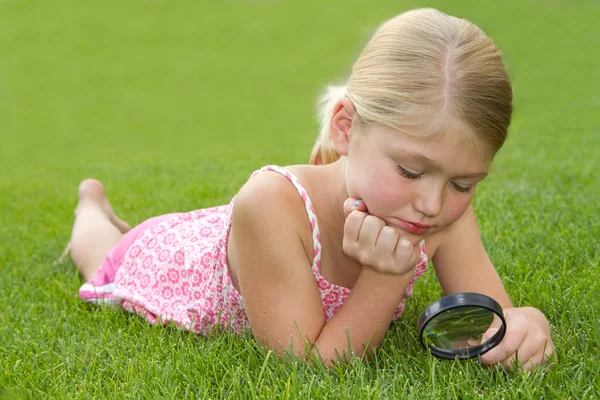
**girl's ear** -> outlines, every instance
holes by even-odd
[[[350,131],[352,127],[352,123],[355,112],[355,107],[351,100],[347,98],[343,98],[334,105],[330,126],[330,132],[332,141],[337,152],[341,156],[345,156],[348,154],[350,138]]]

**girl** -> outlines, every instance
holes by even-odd
[[[504,307],[508,331],[502,343],[481,357],[482,364],[529,369],[546,361],[553,349],[549,325],[543,314],[534,308],[514,308],[482,246],[471,202],[477,185],[487,176],[493,157],[505,141],[512,113],[512,89],[499,53],[490,39],[474,24],[431,9],[409,11],[384,23],[371,39],[356,62],[345,87],[330,88],[322,103],[322,128],[308,165],[268,166],[256,171],[229,205],[151,218],[132,230],[113,213],[99,181],[86,180],[81,184],[70,246],[73,258],[86,281],[79,294],[86,301],[116,303],[152,322],[172,323],[198,333],[206,333],[216,325],[239,333],[250,328],[258,342],[281,353],[290,350],[302,358],[313,349],[327,365],[354,354],[370,356],[381,343],[391,320],[399,317],[416,280],[424,273],[431,259],[445,294],[467,291],[481,292],[494,298]]]

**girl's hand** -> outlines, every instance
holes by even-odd
[[[506,322],[506,334],[502,341],[494,348],[479,357],[483,365],[501,366],[508,370],[531,370],[537,365],[547,363],[553,351],[553,344],[551,339],[549,323],[543,314],[537,309],[530,307],[504,309],[504,314]],[[495,334],[497,328],[493,326],[484,334],[484,341]]]
[[[343,240],[343,250],[345,254],[361,264],[382,273],[401,275],[409,273],[414,273],[414,269],[420,257],[420,243],[414,245],[409,241],[401,236],[395,229],[389,226],[381,219],[368,213],[364,201],[350,198],[344,202],[344,213],[346,217]]]

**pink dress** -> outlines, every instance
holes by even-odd
[[[98,272],[79,289],[79,297],[90,302],[115,304],[144,317],[151,323],[174,323],[178,326],[202,334],[208,334],[215,325],[241,334],[249,328],[249,324],[242,297],[232,283],[228,270],[226,250],[235,198],[227,205],[183,213],[170,214],[149,219],[128,232],[110,252]],[[304,203],[312,231],[314,254],[312,269],[320,291],[325,319],[329,320],[343,304],[352,290],[328,282],[320,274],[321,246],[319,229],[313,207],[306,191],[292,173],[278,166],[266,166],[252,174],[251,178],[262,171],[272,171],[282,174],[295,186]],[[428,263],[423,241],[420,259],[415,276],[407,287],[405,295],[394,315],[394,320],[402,314],[406,298],[412,295],[414,283],[427,269]]]

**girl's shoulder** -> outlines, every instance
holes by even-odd
[[[251,177],[240,189],[235,198],[234,209],[243,209],[265,215],[265,217],[270,213],[274,212],[287,214],[295,220],[293,217],[305,217],[305,213],[300,212],[304,210],[303,201],[296,188],[292,183],[290,178],[283,174],[288,170],[276,166],[277,170],[273,170],[263,169],[254,173]]]
[[[235,198],[235,205],[241,202],[249,206],[264,207],[268,205],[274,207],[279,211],[289,214],[291,217],[295,216],[300,221],[306,221],[306,208],[311,205],[308,196],[311,177],[305,165],[294,165],[281,167],[274,165],[268,165],[254,172],[245,184],[241,188]]]
[[[299,192],[299,186],[302,187],[293,167],[282,167],[273,165],[269,165],[255,171],[238,192],[235,198],[235,203],[242,202],[248,202],[253,203],[257,200],[273,202],[285,208],[296,209],[292,203],[303,204],[302,198]]]
[[[313,248],[311,230],[303,199],[297,187],[293,184],[292,179],[296,179],[294,175],[284,174],[289,169],[277,167],[279,172],[272,170],[263,170],[259,173],[255,173],[241,188],[235,198],[233,209],[232,228],[236,226],[236,216],[252,216],[252,218],[243,218],[247,221],[252,221],[266,228],[270,225],[284,224],[298,233],[307,254],[312,256]]]

